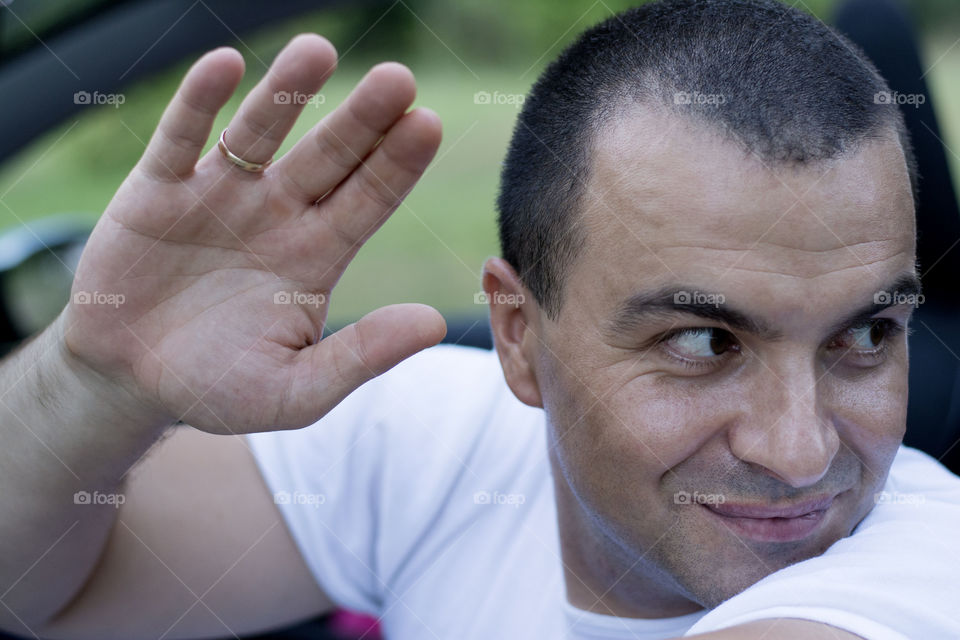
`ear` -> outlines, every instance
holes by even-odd
[[[491,325],[494,342],[508,386],[521,402],[534,407],[542,408],[542,398],[537,380],[534,364],[539,345],[539,339],[536,333],[540,317],[539,306],[521,282],[512,266],[501,258],[489,258],[484,266],[482,283],[489,304]]]

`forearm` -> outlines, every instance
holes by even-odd
[[[122,479],[127,471],[163,432],[166,421],[159,412],[147,410],[117,385],[99,376],[72,359],[63,342],[63,314],[46,331],[0,363],[0,517],[0,620],[0,628],[31,636],[31,628],[49,619],[77,592],[93,569],[116,517]]]
[[[752,622],[712,632],[687,637],[705,640],[762,640],[766,638],[776,638],[780,640],[859,640],[859,636],[821,622],[796,619],[780,618]]]

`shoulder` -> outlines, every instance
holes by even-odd
[[[901,446],[891,466],[885,490],[909,491],[914,490],[923,491],[929,498],[940,499],[954,502],[960,507],[960,478],[931,456],[917,449]]]
[[[540,511],[512,508],[519,502],[542,509],[550,488],[543,411],[523,405],[509,391],[495,353],[466,347],[440,346],[421,352],[358,389],[318,422],[301,430],[254,434],[247,436],[260,469],[274,494],[284,496],[280,508],[311,569],[335,602],[375,612],[393,588],[409,580],[411,584],[440,557],[463,558],[448,545],[491,530],[514,529],[511,523]],[[502,501],[510,503],[500,510],[483,506]]]
[[[891,466],[887,480],[882,491],[875,495],[876,506],[860,524],[852,537],[873,530],[889,535],[894,527],[904,536],[915,536],[919,533],[914,527],[919,523],[926,523],[933,527],[926,535],[949,532],[950,536],[960,535],[960,478],[952,473],[931,456],[917,449],[901,446]]]

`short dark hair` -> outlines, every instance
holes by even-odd
[[[903,118],[895,101],[879,97],[890,88],[859,47],[809,14],[772,0],[663,0],[625,11],[587,30],[544,71],[533,87],[518,118],[502,171],[498,203],[501,252],[550,318],[556,319],[561,309],[564,277],[584,243],[579,211],[590,167],[592,146],[598,131],[628,103],[664,104],[675,113],[708,125],[773,166],[798,165],[831,159],[893,129],[900,139],[916,200],[917,182],[916,163]]]

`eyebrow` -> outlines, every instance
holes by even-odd
[[[635,294],[620,303],[607,325],[607,330],[615,335],[633,332],[642,324],[653,321],[673,318],[679,315],[690,315],[720,323],[732,329],[747,332],[769,340],[782,338],[782,333],[763,321],[725,302],[722,292],[710,291],[687,285],[667,285],[654,290]],[[887,308],[898,306],[905,296],[919,296],[921,292],[920,280],[915,273],[909,272],[900,275],[874,293],[873,300],[852,312],[831,327],[831,334],[869,319]],[[886,298],[879,295],[886,292]]]

